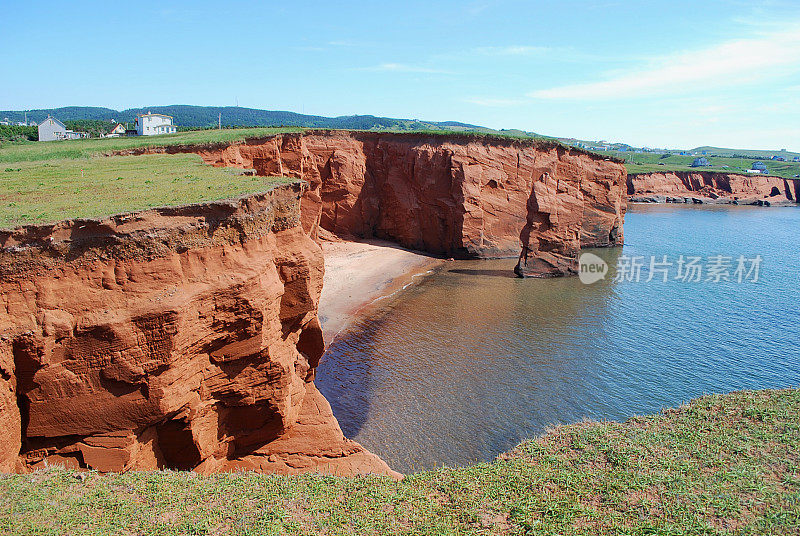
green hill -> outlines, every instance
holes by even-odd
[[[76,106],[48,109],[37,109],[24,111],[14,110],[0,111],[0,118],[7,118],[13,121],[21,121],[27,116],[28,120],[40,122],[50,114],[62,121],[95,120],[126,122],[132,122],[136,115],[149,112],[166,114],[173,116],[176,124],[181,127],[201,128],[217,126],[220,113],[223,126],[239,126],[260,127],[283,126],[367,130],[418,130],[489,131],[493,130],[475,125],[451,121],[435,122],[361,115],[330,117],[300,114],[287,111],[276,111],[239,107],[224,107],[181,105],[169,105],[126,109],[121,111],[99,107],[80,107]]]

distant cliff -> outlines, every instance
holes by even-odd
[[[800,179],[786,179],[777,177],[758,175],[749,175],[703,171],[674,171],[634,174],[627,175],[627,192],[631,201],[650,202],[682,202],[756,204],[763,205],[800,203]]]

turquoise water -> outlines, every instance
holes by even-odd
[[[459,465],[489,460],[524,439],[541,434],[550,424],[575,422],[585,418],[619,420],[673,406],[703,394],[736,390],[800,386],[800,351],[796,345],[800,326],[800,209],[719,206],[634,205],[626,215],[624,248],[593,250],[613,267],[606,279],[588,286],[573,278],[521,280],[512,276],[513,260],[450,262],[426,279],[374,309],[347,334],[336,339],[319,366],[317,384],[333,406],[345,434],[358,441],[403,472],[444,465]],[[676,282],[677,267],[670,269],[668,283],[659,276],[646,283],[651,255],[674,262],[679,255],[704,257],[719,255],[732,257],[731,276],[739,256],[762,258],[757,280],[709,282]],[[640,281],[613,281],[620,256],[642,256],[645,263]]]

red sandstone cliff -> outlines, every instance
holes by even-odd
[[[517,272],[523,275],[559,275],[575,270],[579,247],[622,244],[625,169],[619,162],[547,142],[354,132],[308,132],[213,146],[139,149],[131,152],[197,152],[210,164],[255,168],[259,174],[301,177],[309,187],[290,186],[232,201],[154,210],[96,220],[77,220],[0,232],[0,425],[0,470],[28,470],[51,462],[106,471],[166,467],[207,472],[240,469],[283,472],[318,471],[342,474],[374,472],[396,476],[382,461],[342,435],[329,406],[312,382],[324,346],[316,312],[323,272],[321,251],[314,241],[321,229],[341,235],[390,238],[405,246],[451,257],[520,256]]]
[[[625,168],[620,162],[546,141],[518,141],[510,139],[366,132],[312,131],[211,147],[176,147],[143,149],[138,152],[198,152],[208,164],[255,169],[259,175],[285,175],[304,179],[311,185],[302,202],[303,227],[315,238],[320,228],[338,235],[388,238],[407,247],[439,255],[465,258],[521,256],[518,271],[521,275],[558,275],[575,271],[578,251],[581,247],[621,245],[625,206]]]
[[[786,179],[770,176],[700,171],[676,171],[633,174],[627,176],[627,193],[631,198],[653,200],[662,197],[666,200],[684,197],[693,198],[719,199],[732,202],[753,203],[766,201],[773,202],[800,202],[798,195],[800,191],[800,179]]]
[[[154,210],[96,220],[77,220],[0,232],[0,426],[0,471],[24,471],[50,463],[108,471],[165,467],[206,472],[242,468],[282,472],[310,470],[340,474],[375,473],[395,475],[384,462],[343,436],[329,406],[313,385],[314,371],[324,348],[316,310],[324,272],[321,248],[303,232],[299,219],[300,184],[230,201]]]

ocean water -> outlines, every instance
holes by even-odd
[[[610,264],[606,278],[588,286],[577,278],[521,279],[513,277],[514,260],[468,261],[450,262],[395,297],[381,302],[332,344],[318,368],[317,384],[330,403],[345,433],[385,459],[395,469],[406,472],[446,465],[460,465],[488,460],[556,424],[589,419],[624,420],[634,415],[654,413],[704,394],[736,390],[800,386],[800,209],[718,206],[633,205],[625,221],[625,247],[592,251]],[[677,280],[679,257],[700,257],[701,281]],[[648,283],[651,256],[661,263],[666,255],[672,266],[662,265]],[[709,270],[709,256],[719,266],[720,282]],[[643,263],[638,282],[630,267]],[[736,273],[739,257],[743,255],[745,272]]]

